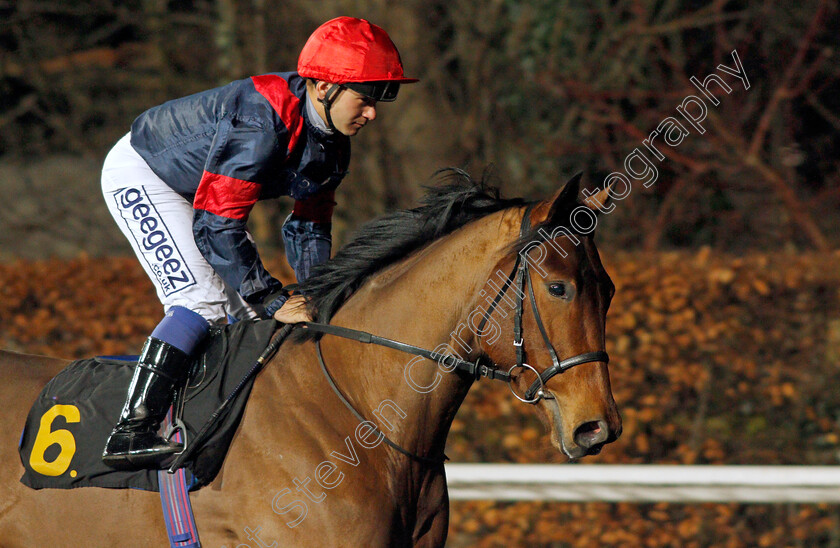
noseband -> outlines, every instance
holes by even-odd
[[[518,252],[512,271],[496,295],[477,328],[477,333],[481,334],[487,321],[515,280],[516,286],[516,308],[514,316],[514,341],[517,363],[506,371],[496,363],[482,363],[481,356],[474,362],[466,361],[448,354],[442,354],[405,343],[381,337],[362,331],[316,322],[304,322],[300,325],[305,329],[349,339],[364,343],[387,347],[433,360],[457,370],[463,371],[478,380],[483,377],[510,383],[513,371],[519,368],[531,370],[538,376],[522,397],[511,389],[514,396],[525,403],[535,404],[541,399],[554,399],[544,389],[546,383],[555,376],[577,365],[593,362],[608,363],[609,357],[606,351],[596,351],[579,354],[561,361],[550,341],[536,303],[536,299],[530,277],[528,261],[522,259],[522,254]],[[526,282],[528,287],[528,295],[537,325],[552,361],[552,366],[541,373],[525,362],[525,355],[522,325]],[[367,421],[352,405],[338,387],[329,372],[322,355],[319,338],[315,343],[317,356],[322,369],[331,387],[348,409],[362,422]],[[378,429],[374,428],[388,445],[419,462],[436,465],[442,464],[445,456],[434,458],[423,457],[409,452],[390,440]],[[530,214],[534,204],[529,204],[525,211],[520,228],[520,238],[524,239],[530,227]]]

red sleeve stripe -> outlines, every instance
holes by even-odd
[[[333,211],[336,204],[334,200],[335,191],[330,191],[317,194],[311,198],[295,202],[293,210],[294,215],[301,218],[318,223],[330,223],[332,219]]]
[[[194,208],[204,210],[219,216],[231,219],[240,220],[246,220],[253,206],[259,198],[261,187],[256,183],[216,174],[205,171],[196,192],[194,203]]]
[[[269,102],[287,128],[289,135],[289,140],[287,148],[287,156],[295,147],[303,128],[300,110],[300,101],[290,90],[287,81],[276,75],[251,76],[256,91]]]

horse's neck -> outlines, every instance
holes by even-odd
[[[462,323],[479,300],[479,292],[502,255],[504,248],[515,236],[519,221],[514,212],[507,211],[494,214],[466,226],[449,236],[437,241],[408,259],[381,272],[354,295],[331,322],[429,349],[435,349],[445,344],[466,360],[478,351],[469,329],[463,329]],[[341,384],[351,386],[347,391],[362,408],[373,409],[386,399],[396,404],[405,416],[393,431],[385,431],[389,437],[410,451],[427,455],[441,453],[451,423],[472,382],[454,373],[445,373],[432,362],[407,354],[356,344],[357,356],[345,356],[343,371],[336,367]],[[456,337],[472,347],[471,353],[454,341]],[[363,362],[365,371],[357,370]]]

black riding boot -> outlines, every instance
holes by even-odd
[[[177,348],[154,337],[149,337],[144,347],[135,370],[124,407],[118,423],[110,435],[102,455],[103,461],[108,466],[119,469],[159,468],[164,460],[183,449],[182,444],[168,441],[157,434],[159,427],[172,403],[176,391],[187,380],[189,356]]]

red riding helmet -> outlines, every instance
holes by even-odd
[[[298,62],[298,73],[304,77],[339,84],[369,82],[413,83],[419,80],[404,77],[403,66],[397,48],[383,29],[365,20],[351,17],[338,17],[323,24],[314,31],[302,49]]]
[[[325,97],[317,100],[324,106],[327,124],[331,130],[337,131],[331,116],[331,106],[345,87],[377,101],[390,102],[396,99],[401,84],[417,82],[419,80],[405,77],[399,52],[385,31],[381,28],[363,19],[347,17],[338,17],[323,24],[314,31],[302,49],[298,62],[298,72],[300,76],[333,84],[327,91]]]

